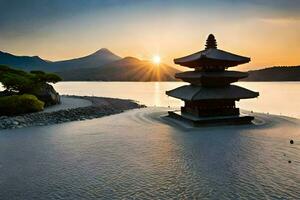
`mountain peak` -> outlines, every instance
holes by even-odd
[[[102,48],[100,49],[93,54],[113,54],[109,49],[105,48]]]
[[[108,58],[112,61],[114,61],[122,59],[121,57],[115,54],[108,49],[106,48],[102,48],[100,49],[94,53],[88,56],[89,57],[99,57],[97,58],[102,57],[100,58],[104,57],[108,59]]]
[[[42,60],[42,58],[38,56],[30,56],[35,59],[38,59]]]
[[[130,56],[126,56],[128,57],[123,58],[123,60],[130,61],[140,61],[138,58]]]

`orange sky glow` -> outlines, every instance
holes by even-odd
[[[51,22],[43,21],[32,27],[16,25],[21,31],[20,35],[9,29],[0,36],[1,51],[6,51],[18,55],[36,55],[48,60],[61,60],[84,56],[94,52],[104,47],[123,57],[131,56],[150,61],[154,55],[159,55],[162,62],[174,66],[173,59],[203,50],[208,34],[213,33],[217,40],[218,48],[241,55],[251,57],[251,62],[237,68],[241,70],[257,69],[276,65],[300,65],[300,17],[290,14],[290,10],[281,10],[280,6],[273,8],[262,6],[243,4],[233,7],[226,2],[217,6],[208,5],[206,9],[197,4],[177,5],[169,6],[148,4],[119,6],[109,7],[105,10],[97,9],[75,15],[65,16]],[[184,69],[178,66],[179,69]]]

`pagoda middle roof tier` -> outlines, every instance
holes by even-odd
[[[214,48],[209,48],[204,50],[203,50],[193,54],[183,57],[175,59],[174,60],[175,64],[177,64],[188,67],[192,68],[203,67],[209,67],[213,66],[220,67],[231,67],[250,62],[250,58],[238,55]]]
[[[254,92],[250,90],[238,86],[232,85],[231,85],[224,87],[220,87],[212,88],[193,85],[186,85],[166,92],[167,95],[176,98],[186,101],[191,101],[212,100],[235,100],[253,98],[257,97],[259,94],[258,92]]]
[[[244,78],[248,76],[248,74],[247,72],[229,71],[211,72],[199,71],[185,71],[187,72],[176,73],[175,76],[176,78],[183,79],[193,79],[212,78],[232,78],[239,79]]]
[[[230,83],[237,82],[239,79],[244,78],[248,76],[248,73],[244,72],[232,71],[209,72],[201,71],[186,71],[188,72],[184,72],[175,74],[175,77],[184,81],[187,82],[198,85],[215,86],[229,85]]]

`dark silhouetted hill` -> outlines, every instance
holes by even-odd
[[[63,80],[72,81],[175,81],[174,74],[180,71],[165,64],[156,65],[151,62],[147,61],[143,61],[133,57],[126,57],[126,58],[104,65],[98,68],[89,68],[72,70],[62,71],[57,73],[65,79]]]
[[[29,71],[29,70],[33,70],[54,71],[58,71],[74,69],[85,68],[89,68],[98,67],[102,65],[122,59],[122,58],[113,53],[107,49],[103,48],[96,52],[87,56],[68,60],[53,62],[44,60],[37,56],[29,57],[31,56],[16,56],[8,53],[0,52],[0,64],[5,65],[16,68]]]
[[[48,68],[51,66],[51,62],[47,61],[44,60],[37,56],[15,56],[15,55],[0,51],[0,65],[5,65],[16,68],[26,70],[43,70]]]
[[[99,67],[100,66],[109,63],[122,59],[122,58],[113,53],[107,49],[103,48],[90,55],[83,57],[73,59],[69,60],[55,62],[53,66],[52,67],[52,71],[58,71],[74,69],[87,68]]]
[[[274,67],[257,70],[255,70],[249,71],[249,75],[247,78],[243,79],[240,80],[243,81],[300,81],[300,66],[282,66],[278,67]]]

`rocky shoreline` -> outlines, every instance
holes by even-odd
[[[92,102],[92,106],[74,108],[70,109],[65,109],[52,112],[40,112],[27,114],[16,116],[0,116],[0,129],[11,129],[27,127],[36,126],[42,126],[67,122],[74,121],[84,120],[98,118],[114,114],[117,114],[130,109],[142,108],[146,106],[141,105],[131,100],[126,100],[120,99],[99,97],[81,96],[71,96],[64,96],[66,97],[79,98],[88,100]]]

